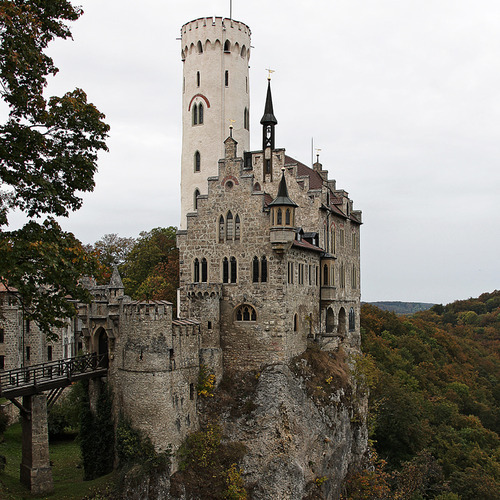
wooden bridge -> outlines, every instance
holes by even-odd
[[[20,468],[20,480],[27,485],[33,494],[43,494],[51,492],[53,488],[53,483],[49,457],[47,412],[47,408],[52,406],[65,388],[76,381],[107,376],[108,354],[98,354],[94,353],[68,359],[56,361],[0,372],[0,397],[10,399],[12,403],[20,409],[22,420],[22,460]],[[22,403],[15,398],[22,397]]]

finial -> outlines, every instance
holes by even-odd
[[[319,163],[319,158],[321,150],[320,148],[316,148],[316,151],[317,163]]]
[[[230,136],[232,139],[233,135],[232,137],[233,130],[233,123],[235,123],[235,120],[231,119],[229,119],[230,125],[229,124]]]
[[[282,173],[284,174],[285,170],[286,170],[284,166],[281,168]]]
[[[271,78],[271,74],[275,72],[275,70],[269,69],[269,68],[265,70],[268,71],[268,79],[270,82]]]

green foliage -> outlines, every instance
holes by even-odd
[[[50,335],[51,326],[61,326],[60,318],[75,315],[74,307],[66,299],[87,300],[88,296],[78,284],[79,277],[93,273],[95,267],[72,233],[63,232],[53,216],[67,216],[82,205],[81,193],[91,191],[94,185],[98,151],[107,150],[105,142],[109,128],[103,121],[104,117],[88,100],[82,89],[76,89],[60,97],[52,97],[46,100],[43,94],[49,76],[54,76],[58,71],[46,50],[50,42],[58,38],[65,39],[72,36],[66,22],[77,20],[83,12],[65,0],[55,0],[48,2],[16,0],[0,1],[0,96],[9,108],[7,120],[0,127],[0,277],[4,285],[17,291],[27,318],[36,321],[44,332]],[[13,210],[20,210],[31,218],[41,218],[40,222],[31,221],[16,231],[8,231],[8,213]]]
[[[7,415],[3,407],[0,406],[0,438],[1,438],[6,429],[8,425],[9,420]]]
[[[88,381],[83,382],[85,390],[81,400],[80,427],[80,441],[81,451],[84,469],[84,480],[91,480],[101,476],[107,474],[113,470],[114,452],[114,444],[115,440],[112,415],[111,397],[107,386],[101,383],[99,396],[97,401],[95,414],[91,411],[88,393]]]
[[[157,453],[150,439],[139,431],[133,428],[128,420],[122,416],[120,416],[116,432],[116,448],[120,466],[129,466],[132,464],[139,464],[147,470],[156,469],[164,469],[170,465],[171,451],[169,447],[165,452]]]
[[[127,255],[123,264],[120,268],[126,293],[136,300],[167,300],[176,304],[176,292],[179,282],[179,257],[176,245],[176,227],[170,227],[166,228],[155,228],[148,232],[141,232],[133,247]]]
[[[371,430],[379,455],[387,458],[394,498],[452,498],[458,497],[464,500],[500,498],[500,392],[498,388],[500,328],[500,306],[496,306],[500,293],[496,291],[477,298],[439,306],[404,319],[369,305],[362,306],[362,344],[365,355],[373,356],[379,374],[378,381],[370,390],[370,407],[374,424]]]
[[[72,385],[69,391],[61,396],[48,413],[48,427],[50,439],[58,439],[78,432],[80,416],[80,407],[84,389],[82,383],[77,383]]]

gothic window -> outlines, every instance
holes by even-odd
[[[200,80],[201,80],[200,76],[200,72],[198,70],[197,73],[197,87],[201,86],[200,85]]]
[[[224,257],[223,262],[223,283],[229,283],[229,262],[227,258],[228,257]]]
[[[235,316],[237,321],[251,322],[255,322],[256,320],[256,312],[254,308],[252,306],[248,305],[242,305],[237,308]]]
[[[265,256],[263,256],[261,260],[261,282],[267,282],[267,260]]]
[[[343,247],[345,243],[345,232],[343,228],[341,228],[339,232],[340,246]]]
[[[345,268],[343,262],[340,267],[340,286],[341,288],[345,288]]]
[[[199,54],[203,53],[203,49],[201,41],[198,41],[197,48]]]
[[[193,125],[197,125],[198,123],[198,108],[197,104],[194,104],[192,112],[192,123]]]
[[[234,237],[235,241],[240,240],[240,219],[238,214],[237,213],[235,220],[235,235]]]
[[[237,262],[235,258],[236,257],[231,257],[230,262],[231,279],[231,283],[236,283],[237,279]]]
[[[349,314],[349,331],[351,331],[355,330],[355,313],[353,308],[351,308]]]
[[[224,52],[230,52],[231,47],[230,42],[229,40],[226,40],[224,44]]]
[[[197,188],[194,193],[194,201],[193,206],[194,204],[194,210],[197,210],[198,208],[198,196],[200,196],[200,192]]]
[[[200,172],[201,168],[201,156],[199,152],[200,151],[196,151],[194,157],[194,171],[196,172]]]
[[[224,221],[224,217],[221,215],[219,219],[219,243],[224,242],[225,225]]]
[[[353,264],[352,268],[351,277],[351,287],[352,289],[356,289],[357,287],[357,275],[356,264]]]
[[[291,224],[290,219],[290,209],[288,209],[286,210],[285,219],[285,225],[289,226]]]
[[[294,266],[293,262],[288,262],[288,282],[289,284],[293,284],[294,282]]]
[[[229,211],[227,215],[226,222],[226,239],[227,241],[231,241],[233,240],[234,226],[234,220],[231,211]]]
[[[225,86],[228,87],[229,85],[229,72],[227,69],[225,72]]]
[[[282,212],[280,207],[277,212],[277,225],[282,225]]]
[[[338,317],[338,333],[343,336],[346,332],[346,314],[345,310],[342,306],[341,308]]]
[[[208,267],[206,258],[202,258],[201,265],[201,282],[206,283],[208,280]]]
[[[258,257],[255,256],[253,259],[252,264],[252,282],[256,283],[259,282],[259,261]]]
[[[193,272],[193,281],[194,283],[198,283],[200,280],[200,265],[199,260],[197,257],[194,261]]]
[[[324,264],[323,271],[323,284],[324,286],[328,286],[329,281],[328,278],[329,277],[328,268],[327,264]]]
[[[199,124],[203,124],[204,120],[204,109],[202,103],[200,103],[198,109],[198,122]]]

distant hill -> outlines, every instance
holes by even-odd
[[[429,309],[436,304],[430,303],[412,302],[390,301],[379,301],[375,302],[362,302],[373,305],[385,311],[393,312],[398,315],[406,315],[413,314],[420,311],[424,311]]]

